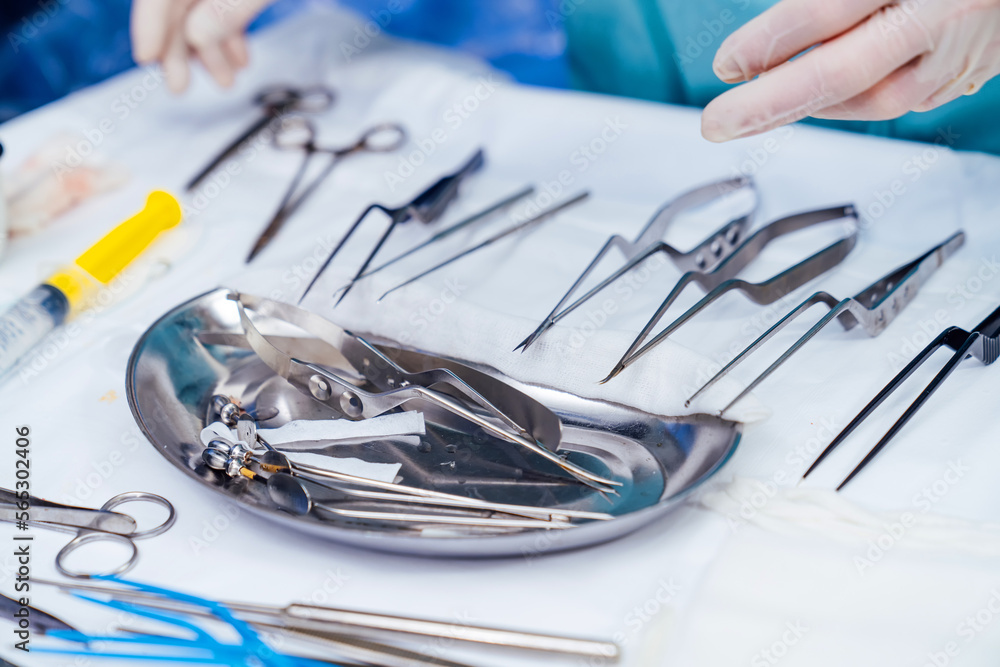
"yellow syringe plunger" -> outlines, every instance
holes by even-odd
[[[46,282],[63,292],[73,308],[77,307],[90,296],[94,288],[99,287],[93,281],[105,286],[109,283],[146,250],[159,234],[178,225],[182,216],[181,206],[174,197],[164,191],[154,191],[149,195],[144,209],[118,226],[76,259],[76,263],[52,275]]]

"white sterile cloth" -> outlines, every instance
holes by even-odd
[[[353,41],[359,23],[344,14],[319,7],[253,38],[252,65],[232,91],[220,91],[200,77],[189,95],[173,99],[154,73],[134,71],[0,126],[5,165],[17,164],[65,128],[84,142],[100,135],[100,151],[132,172],[126,187],[88,201],[41,233],[12,241],[0,270],[0,301],[12,301],[140,207],[150,189],[181,191],[188,178],[257,115],[249,100],[264,84],[329,84],[338,90],[337,105],[314,118],[322,145],[343,146],[376,122],[399,121],[412,139],[401,153],[348,157],[248,269],[243,260],[299,165],[300,155],[257,144],[185,201],[184,243],[175,245],[170,267],[122,304],[104,309],[60,341],[31,374],[0,387],[0,435],[26,424],[32,428],[32,492],[53,500],[94,507],[120,492],[145,489],[176,503],[179,521],[168,533],[141,542],[135,578],[212,596],[278,604],[300,601],[620,641],[624,666],[766,664],[923,665],[956,642],[949,666],[994,666],[996,619],[970,641],[957,625],[989,606],[1000,572],[995,545],[1000,503],[996,370],[966,360],[873,464],[834,499],[815,490],[834,488],[940,365],[938,354],[795,491],[788,490],[824,446],[927,340],[947,325],[973,326],[1000,303],[1000,159],[948,150],[949,127],[942,128],[942,145],[908,143],[797,126],[721,146],[700,139],[698,111],[617,98],[517,86],[475,62],[425,46],[378,38],[346,63],[339,45]],[[372,201],[397,206],[466,160],[479,145],[486,149],[487,167],[467,181],[441,223],[450,224],[531,183],[555,202],[589,188],[593,197],[532,231],[506,240],[375,303],[384,290],[511,223],[507,215],[425,251],[359,284],[339,308],[332,309],[332,292],[354,273],[386,222],[377,215],[348,244],[304,304],[352,330],[394,337],[410,345],[495,366],[512,376],[675,415],[696,386],[803,297],[820,287],[842,299],[964,228],[968,244],[939,270],[895,322],[877,340],[833,324],[801,350],[733,414],[746,420],[772,416],[746,425],[739,449],[706,491],[721,493],[735,474],[774,489],[761,497],[749,481],[705,502],[690,502],[660,521],[613,543],[569,553],[542,555],[476,562],[409,558],[346,548],[251,515],[167,464],[139,433],[123,396],[127,358],[138,337],[158,317],[186,299],[222,285],[292,302],[348,225]],[[525,354],[510,352],[540,322],[613,231],[632,238],[665,201],[695,186],[741,173],[755,176],[762,198],[756,225],[795,212],[854,201],[865,217],[857,249],[837,269],[775,306],[759,308],[737,293],[726,295],[614,381],[597,386],[679,276],[671,263],[648,267],[567,318]],[[690,411],[718,409],[819,316],[818,312],[789,327]],[[767,278],[836,237],[817,230],[777,242],[743,273],[751,282]],[[427,642],[426,651],[483,666],[538,665],[540,657],[500,651],[472,653],[450,642]],[[917,522],[862,574],[854,562],[879,542],[879,525],[912,512]],[[31,602],[70,620],[89,619],[92,608],[37,588]],[[37,530],[32,575],[54,577],[51,562],[65,536]],[[395,232],[375,264],[429,237],[427,227],[410,221]],[[724,221],[695,219],[671,229],[668,238],[687,248]],[[237,587],[208,562],[232,564],[226,571],[269,573]],[[21,662],[4,643],[0,655],[20,664],[63,665],[67,661],[36,656]],[[702,296],[693,286],[667,314],[664,325]],[[0,585],[11,591],[16,562],[0,556]],[[756,513],[729,526],[745,500]],[[4,466],[0,485],[13,487],[13,466]],[[581,665],[545,656],[546,665]]]

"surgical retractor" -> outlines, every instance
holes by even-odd
[[[713,182],[688,191],[662,206],[653,216],[632,242],[617,234],[610,236],[594,258],[537,328],[515,348],[524,351],[550,328],[619,278],[649,258],[659,253],[666,254],[681,271],[712,271],[734,251],[745,236],[752,222],[757,197],[753,182],[744,176]],[[662,240],[668,228],[681,213],[699,208],[738,192],[750,190],[755,198],[754,209],[730,221],[689,251],[683,252]],[[574,294],[578,292],[606,255],[614,249],[620,250],[626,261],[621,267],[575,301],[566,306]]]
[[[634,340],[628,349],[602,383],[609,381],[652,349],[709,305],[729,291],[739,290],[757,305],[769,305],[839,264],[855,246],[857,238],[857,211],[853,205],[843,205],[788,216],[775,221],[758,230],[748,238],[724,261],[712,273],[690,272],[683,276]],[[785,270],[760,283],[750,283],[735,276],[772,242],[788,234],[821,224],[844,219],[851,219],[850,231],[842,238]],[[696,282],[710,292],[698,302],[648,342],[643,343],[686,286],[692,282]]]
[[[958,232],[946,240],[907,264],[899,267],[866,288],[852,298],[839,300],[825,291],[816,292],[794,308],[740,353],[686,401],[686,406],[711,387],[797,317],[816,305],[825,305],[831,310],[801,337],[720,411],[720,416],[753,390],[828,324],[835,319],[848,331],[859,325],[872,337],[878,336],[917,295],[922,286],[948,258],[964,244],[965,234]]]

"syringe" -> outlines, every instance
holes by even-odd
[[[84,309],[99,290],[107,285],[146,249],[160,233],[177,225],[181,218],[181,207],[175,198],[161,190],[150,194],[143,210],[114,229],[77,259],[75,263],[64,267],[19,300],[0,317],[0,379],[53,330]]]

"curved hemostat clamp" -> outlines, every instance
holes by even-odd
[[[946,347],[954,350],[954,354],[883,437],[837,488],[841,489],[863,469],[889,442],[915,414],[965,358],[974,357],[986,365],[990,365],[1000,358],[1000,306],[969,332],[954,326],[947,328],[932,341],[877,394],[872,400],[827,447],[804,474],[803,479],[807,476],[837,447],[914,372],[939,348]]]
[[[365,340],[306,310],[287,304],[249,295],[233,293],[228,297],[237,304],[247,343],[264,363],[300,391],[352,421],[377,416],[411,401],[419,400],[463,418],[499,438],[526,448],[586,484],[603,492],[610,492],[620,483],[600,477],[554,454],[561,442],[561,420],[537,401],[499,380],[469,368],[467,380],[448,369],[436,368],[414,373],[407,372]],[[379,391],[368,391],[325,367],[294,357],[295,350],[283,351],[261,333],[246,311],[292,324],[331,347],[324,359],[336,359],[354,376],[361,375]],[[474,411],[466,402],[432,388],[443,385],[480,409]]]
[[[870,337],[878,336],[917,295],[922,286],[946,260],[964,244],[965,234],[960,231],[911,262],[894,270],[853,297],[839,301],[827,292],[816,292],[798,305],[739,354],[685,402],[686,406],[712,386],[793,320],[813,306],[822,304],[832,309],[718,413],[721,415],[754,389],[835,318],[846,331],[860,325]]]
[[[756,203],[749,213],[732,220],[689,251],[683,253],[662,240],[668,226],[683,212],[701,207],[730,195],[737,191],[748,189],[756,195],[755,185],[748,177],[736,177],[707,184],[684,193],[666,204],[658,210],[634,240],[630,242],[618,234],[610,236],[591,262],[533,333],[515,348],[524,351],[551,327],[616,280],[656,253],[665,253],[680,270],[710,272],[734,252],[751,226]],[[616,271],[571,304],[565,306],[603,259],[613,249],[619,249],[627,261]]]
[[[656,346],[677,329],[724,294],[733,290],[739,290],[758,305],[768,305],[836,266],[850,253],[857,241],[857,224],[853,225],[848,235],[782,272],[760,283],[750,283],[734,277],[771,242],[788,234],[823,223],[849,218],[857,222],[858,214],[853,204],[834,207],[796,214],[777,220],[758,230],[751,236],[711,273],[690,272],[684,275],[660,306],[607,377],[601,383],[607,382]],[[644,341],[687,285],[695,281],[711,292],[643,346]]]

